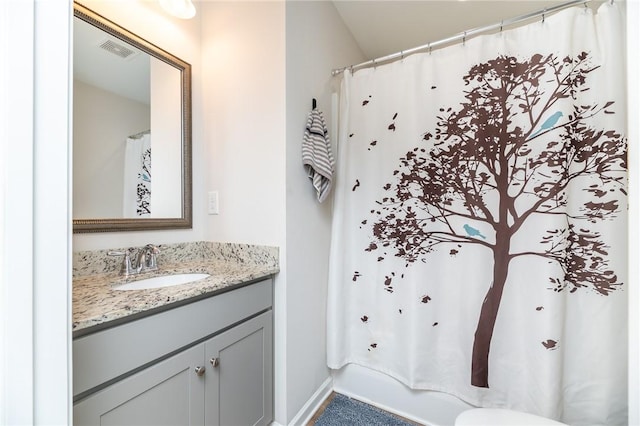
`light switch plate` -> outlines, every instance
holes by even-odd
[[[215,215],[219,214],[219,204],[218,191],[210,191],[208,194],[208,214],[211,215]]]

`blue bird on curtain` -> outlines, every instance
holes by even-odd
[[[487,239],[486,238],[479,230],[474,228],[467,224],[466,223],[463,227],[465,231],[469,236],[473,237],[477,236],[483,239]]]
[[[546,119],[537,131],[536,131],[527,138],[527,140],[529,140],[533,138],[543,131],[551,129],[555,126],[558,121],[563,115],[561,111],[558,111]]]

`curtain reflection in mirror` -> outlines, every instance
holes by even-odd
[[[125,150],[125,157],[123,199],[123,217],[128,218],[151,217],[151,211],[151,137],[150,130],[128,137]]]

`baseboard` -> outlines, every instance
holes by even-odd
[[[322,404],[331,393],[333,390],[333,381],[332,377],[328,377],[321,385],[289,423],[289,426],[303,426],[307,424]],[[274,424],[274,426],[278,424]]]

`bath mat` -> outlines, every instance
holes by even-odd
[[[316,421],[314,426],[414,426],[414,423],[410,423],[372,406],[340,394],[336,394]]]

